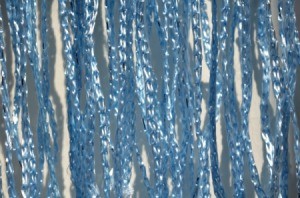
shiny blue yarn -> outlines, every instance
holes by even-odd
[[[229,20],[228,36],[228,40],[225,48],[233,50],[226,50],[226,56],[221,57],[222,61],[222,68],[221,73],[222,71],[223,91],[223,95],[224,115],[225,125],[227,144],[228,144],[231,161],[233,162],[231,168],[233,175],[233,182],[237,187],[236,183],[238,182],[237,169],[239,166],[240,161],[237,157],[236,152],[238,150],[236,136],[237,138],[237,129],[238,127],[236,119],[235,120],[237,114],[236,111],[236,100],[234,81],[233,55],[234,55],[233,43],[234,37],[234,32],[236,24],[236,15],[235,11],[236,9],[235,4],[231,10],[230,16],[232,19],[230,24]]]
[[[212,190],[216,197],[247,197],[245,169],[246,165],[257,197],[287,197],[291,188],[288,182],[291,173],[289,168],[290,152],[294,152],[298,195],[300,191],[300,135],[295,105],[296,75],[300,59],[300,48],[293,0],[277,0],[278,16],[271,12],[271,0],[259,0],[257,9],[250,0],[212,0],[210,14],[207,9],[208,2],[204,0],[104,0],[59,0],[60,29],[64,60],[67,115],[67,124],[69,136],[69,161],[70,177],[77,197],[126,197],[145,196],[139,192],[145,190],[147,197],[210,197]],[[47,1],[25,0],[19,2],[7,0],[5,5],[8,21],[4,21],[0,11],[0,46],[1,100],[6,139],[4,145],[5,164],[0,164],[0,171],[5,169],[7,187],[1,194],[8,192],[9,197],[19,197],[14,173],[16,166],[13,162],[17,160],[21,169],[21,192],[24,197],[43,197],[44,170],[48,168],[46,197],[60,197],[63,189],[59,188],[57,174],[56,166],[59,152],[58,137],[55,108],[50,99],[50,73],[51,67],[49,53],[49,9]],[[260,111],[261,133],[264,145],[268,175],[266,189],[263,189],[253,155],[249,115],[252,103],[255,41],[258,49],[258,66],[261,70]],[[223,182],[219,159],[217,125],[221,121],[229,152],[231,181],[234,190],[233,195],[228,195]],[[96,48],[103,47],[95,45],[97,22],[103,9],[105,41],[103,46],[107,49],[107,73],[101,73],[99,68],[106,67],[103,61],[97,62]],[[27,85],[28,72],[27,67],[31,69],[37,101],[37,131],[32,126],[28,97],[32,88]],[[5,37],[10,37],[15,68],[14,77],[14,99],[10,96],[8,72],[11,67],[6,60],[9,54]],[[234,59],[238,47],[242,83],[238,85],[235,81],[237,64]],[[275,123],[271,122],[271,90],[275,98]],[[109,77],[106,96],[101,82],[105,75]],[[240,107],[235,87],[241,86],[242,94]],[[134,174],[140,181],[143,189],[136,189]],[[273,16],[278,17],[278,30],[274,26]],[[9,25],[9,35],[4,34],[5,22]],[[208,75],[209,83],[203,82],[203,75]],[[140,143],[140,136],[145,136],[147,141]],[[289,143],[294,143],[293,151],[289,151]],[[37,47],[39,35],[41,39],[41,47]],[[250,35],[256,31],[256,41]],[[0,186],[4,183],[0,174]],[[208,69],[208,73],[204,74],[202,69]],[[102,170],[96,169],[98,162]],[[102,161],[96,161],[99,154]],[[35,10],[40,10],[39,16]]]
[[[182,167],[181,174],[183,178],[181,186],[184,187],[186,181],[194,181],[194,166],[193,162],[194,142],[193,137],[191,131],[192,127],[193,111],[193,105],[192,79],[191,68],[185,66],[187,65],[191,66],[191,61],[189,55],[192,52],[189,48],[189,41],[188,36],[190,32],[191,18],[191,0],[186,0],[180,3],[178,7],[183,6],[182,16],[183,20],[180,26],[179,37],[182,46],[180,60],[180,71],[178,77],[178,97],[180,113],[180,117],[182,128],[181,132],[183,137],[180,146],[181,146],[180,155],[180,164]],[[192,195],[193,191],[189,194]],[[188,6],[184,6],[185,3]],[[184,176],[186,173],[188,176]]]
[[[264,141],[267,154],[268,167],[270,176],[272,173],[272,158],[273,160],[272,154],[274,150],[273,140],[271,136],[270,125],[269,102],[269,96],[271,76],[271,63],[270,59],[271,59],[269,51],[270,47],[270,36],[268,33],[268,20],[271,20],[268,14],[271,8],[270,1],[260,1],[258,10],[259,12],[258,28],[257,33],[261,64],[262,64],[263,71],[262,90],[262,96],[260,108],[261,112],[262,133],[262,137]]]
[[[72,52],[71,35],[69,31],[68,22],[68,18],[67,1],[59,1],[59,8],[61,24],[63,42],[65,47],[64,52],[66,59],[65,59],[66,83],[67,91],[66,96],[68,103],[68,128],[70,135],[70,149],[69,153],[70,157],[70,162],[71,178],[74,184],[76,189],[76,193],[80,196],[82,195],[82,187],[80,183],[80,177],[81,175],[79,171],[79,165],[76,161],[80,156],[77,145],[79,145],[77,136],[81,133],[82,129],[81,120],[81,116],[80,107],[77,89],[77,84],[75,78],[75,67],[74,69],[75,62],[73,58]]]
[[[49,75],[49,70],[48,41],[47,42],[48,37],[47,34],[48,28],[47,11],[46,13],[47,7],[47,3],[45,0],[41,2],[42,17],[42,25],[41,23],[42,30],[41,34],[42,40],[42,49],[43,47],[42,54],[41,78],[42,84],[42,90],[44,101],[44,105],[48,114],[49,121],[49,125],[52,133],[53,141],[53,149],[51,150],[49,139],[50,139],[49,130],[47,134],[47,127],[45,130],[44,144],[46,147],[46,154],[47,158],[48,166],[50,170],[50,182],[49,189],[52,189],[48,193],[49,196],[54,196],[59,197],[60,195],[58,187],[55,168],[55,164],[57,161],[58,144],[57,141],[57,126],[55,118],[53,106],[49,98],[50,87],[49,82],[50,82]],[[47,122],[45,119],[44,123]]]
[[[287,183],[288,179],[288,137],[290,118],[290,111],[289,113],[290,105],[288,100],[289,96],[289,90],[287,90],[283,88],[282,91],[287,93],[284,98],[283,105],[283,118],[282,129],[283,140],[282,144],[283,148],[282,155],[282,172],[281,172],[279,184],[280,192],[279,196],[287,197],[288,185]],[[283,1],[278,1],[278,8],[279,14],[278,18],[279,26],[279,33],[281,41],[280,43],[281,53],[281,63],[283,74],[283,78],[285,82],[288,86],[292,86],[288,81],[287,83],[287,78],[292,77],[292,76],[289,72],[291,65],[289,61],[288,60],[288,44],[289,44],[287,40],[289,31],[286,26],[286,25],[290,25],[288,22],[288,18],[284,15],[288,13],[289,13],[287,9],[285,6]],[[287,3],[289,2],[288,0]]]
[[[288,62],[289,67],[290,65],[289,72],[289,73],[286,78],[289,78],[288,82],[289,86],[288,94],[289,96],[290,112],[294,130],[294,149],[295,153],[300,153],[299,152],[299,128],[297,122],[297,117],[295,112],[294,99],[294,95],[296,83],[296,73],[297,67],[299,63],[296,57],[299,56],[299,51],[297,51],[297,47],[295,46],[299,45],[299,39],[298,37],[299,33],[296,26],[296,20],[294,8],[294,2],[295,1],[291,0],[286,2],[285,6],[286,6],[285,16],[287,20],[286,26],[285,27],[287,44]],[[299,166],[299,156],[296,154],[295,159],[296,157],[296,167],[297,185],[297,189],[298,195],[300,191],[300,187]],[[288,163],[287,165],[287,169],[286,173],[288,170]],[[282,178],[286,180],[286,177]],[[288,187],[286,182],[285,185]]]
[[[111,86],[110,94],[110,98],[109,111],[114,110],[117,114],[118,97],[117,99],[118,92],[117,92],[119,88],[118,85],[118,68],[116,62],[117,55],[116,52],[115,33],[115,29],[113,21],[114,21],[114,10],[115,0],[106,0],[105,3],[106,17],[107,37],[108,47],[109,67],[108,65],[110,72],[110,88]]]
[[[3,36],[3,22],[2,13],[0,10],[1,24],[0,39],[1,69],[1,88],[2,104],[2,108],[5,125],[5,130],[6,138],[5,145],[6,167],[6,174],[8,186],[9,186],[8,191],[9,196],[14,197],[16,197],[15,181],[14,176],[14,168],[12,162],[13,144],[13,140],[12,127],[15,127],[14,126],[11,120],[11,114],[9,110],[10,104],[8,88],[7,81],[7,72],[6,59],[4,51],[5,49],[5,45]]]
[[[209,116],[209,124],[208,122],[209,134],[207,138],[211,139],[210,140],[210,152],[211,170],[213,181],[213,185],[215,193],[216,194],[221,197],[225,195],[224,189],[221,182],[219,170],[219,164],[217,152],[216,132],[217,110],[217,92],[218,86],[219,86],[217,78],[218,74],[218,48],[219,44],[218,33],[218,22],[217,15],[212,15],[212,26],[213,24],[212,33],[212,43],[211,54],[215,54],[212,56],[210,72],[209,87],[210,92],[209,97],[209,110],[208,108]],[[228,1],[224,1],[224,7],[222,7],[222,11],[225,15],[223,17],[221,22],[224,23],[221,27],[225,24],[226,27],[226,14]],[[212,13],[217,13],[218,6],[217,1],[213,0],[212,3]],[[222,30],[220,38],[226,38],[224,34],[224,29],[220,29]],[[221,39],[221,46],[223,41]],[[208,133],[205,130],[204,133]]]
[[[242,155],[245,154],[248,159],[249,166],[251,178],[253,184],[256,192],[258,196],[263,197],[265,196],[262,188],[260,182],[252,151],[252,147],[250,138],[249,133],[249,114],[251,105],[252,93],[252,71],[253,71],[251,58],[252,54],[250,48],[252,44],[250,36],[250,24],[249,20],[250,16],[250,1],[242,1],[238,6],[239,13],[240,19],[238,27],[239,37],[239,43],[241,47],[240,56],[241,67],[242,75],[242,93],[243,95],[242,100],[241,113],[242,121],[241,125],[242,131]]]

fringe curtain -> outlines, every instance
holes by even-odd
[[[96,18],[99,14],[99,0],[58,0],[60,21],[61,42],[63,46],[69,141],[70,176],[77,197],[128,197],[133,195],[135,190],[130,184],[134,163],[138,164],[143,184],[149,197],[209,197],[211,187],[216,197],[226,197],[226,190],[222,184],[216,139],[216,124],[220,119],[224,119],[223,127],[228,146],[234,197],[245,197],[245,171],[249,171],[257,197],[287,197],[289,168],[288,136],[292,137],[295,159],[298,197],[300,193],[300,164],[299,131],[294,100],[297,67],[300,63],[300,47],[293,0],[277,0],[278,13],[271,13],[271,0],[258,0],[256,8],[250,0],[211,0],[211,10],[207,9],[206,0],[104,0],[107,42],[109,74],[100,73],[99,66],[104,68],[103,63],[97,61],[95,53],[94,33]],[[23,197],[40,197],[43,183],[43,172],[47,163],[49,174],[47,197],[62,197],[57,177],[61,172],[56,172],[57,156],[60,151],[57,138],[59,133],[54,109],[50,96],[49,64],[49,8],[46,0],[20,0],[6,0],[4,4],[7,17],[5,22],[0,12],[0,37],[1,93],[3,117],[6,137],[5,144],[5,167],[8,197],[18,197],[13,160],[14,156],[19,161],[22,172],[21,178],[22,182],[21,191]],[[262,77],[260,103],[261,134],[266,152],[268,184],[263,188],[253,155],[249,132],[249,113],[251,105],[253,64],[259,65]],[[33,73],[37,100],[38,118],[37,130],[32,130],[28,108],[27,66]],[[9,52],[14,54],[14,97],[10,99],[10,91],[8,86],[7,65],[6,56]],[[206,105],[208,121],[202,120],[204,91],[202,71],[205,66],[209,70],[208,101]],[[147,135],[148,157],[153,165],[149,168],[142,155],[142,146],[137,139],[138,133]],[[238,42],[239,56],[242,85],[235,83],[235,42]],[[109,97],[104,96],[100,78],[109,75]],[[162,73],[155,72],[154,50],[158,50],[161,58]],[[275,123],[271,122],[270,92],[275,95]],[[159,41],[158,49],[151,48],[151,34],[156,34]],[[239,106],[236,86],[242,86],[242,100]],[[254,64],[253,59],[255,46],[257,46],[259,62]],[[96,177],[96,164],[101,163],[101,175]],[[9,35],[4,35],[4,23],[9,23]],[[101,155],[101,162],[94,161],[97,153]],[[256,34],[254,42],[251,35],[255,25]],[[4,37],[10,37],[11,43],[4,43]],[[6,45],[12,45],[12,52],[8,51]],[[39,37],[41,42],[40,48],[36,45]],[[250,17],[251,12],[255,12],[255,18]],[[100,187],[96,178],[101,178]],[[279,26],[274,28],[275,20]],[[40,15],[37,20],[37,9]],[[37,137],[36,145],[33,137]],[[84,91],[85,98],[81,97]]]

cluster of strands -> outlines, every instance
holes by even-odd
[[[270,0],[260,0],[256,9],[257,20],[253,21],[250,0],[212,0],[212,26],[209,25],[207,6],[204,0],[119,0],[104,0],[108,51],[109,85],[109,97],[105,99],[102,91],[99,72],[94,50],[94,30],[99,8],[99,0],[86,0],[80,1],[58,0],[65,64],[66,90],[70,152],[69,150],[71,178],[78,197],[124,197],[131,196],[134,190],[130,185],[134,160],[136,160],[143,179],[143,183],[150,197],[210,197],[210,173],[216,197],[226,197],[220,174],[216,133],[216,123],[221,116],[224,120],[225,134],[229,149],[234,197],[245,197],[244,170],[246,161],[256,193],[260,197],[288,197],[288,147],[289,127],[292,123],[298,194],[300,194],[300,137],[295,108],[294,99],[297,66],[300,62],[300,49],[293,0],[278,0],[278,37],[276,37],[272,17]],[[0,35],[1,90],[2,106],[6,134],[5,151],[6,162],[5,166],[9,197],[17,197],[14,173],[13,157],[17,157],[22,169],[22,195],[36,197],[41,195],[44,165],[46,160],[50,175],[47,196],[60,197],[56,175],[55,166],[58,149],[55,115],[49,96],[48,20],[46,0],[41,0],[41,55],[38,55],[36,29],[36,1],[23,0],[20,4],[12,0],[6,0],[6,6],[10,35],[4,35],[4,21],[0,12]],[[261,99],[261,115],[262,137],[265,145],[268,168],[269,182],[266,190],[262,187],[253,156],[249,132],[249,116],[252,95],[253,51],[254,44],[251,40],[252,24],[257,21],[257,41],[262,72]],[[26,68],[29,63],[32,70],[38,103],[38,124],[36,132],[31,129],[27,102],[28,92],[26,80]],[[7,74],[6,49],[3,36],[10,36],[15,60],[15,93],[12,106],[10,102]],[[239,108],[236,93],[234,62],[234,44],[237,28],[242,78],[242,102]],[[208,120],[201,129],[203,89],[202,70],[205,64],[209,71]],[[156,73],[151,48],[151,34],[156,34],[159,40],[159,48],[162,58],[162,86]],[[151,154],[153,163],[148,172],[137,139],[138,133],[145,133]],[[270,107],[270,88],[273,89],[276,101],[276,123],[274,127],[275,132],[271,134]],[[95,173],[95,149],[100,150],[102,170],[102,186],[98,186]],[[37,139],[37,156],[35,156],[33,138],[36,133]],[[94,148],[96,135],[100,136],[100,148]],[[111,120],[115,120],[116,127],[112,127]],[[86,91],[85,98],[81,97],[82,91]],[[22,141],[18,134],[20,129],[22,133]],[[141,131],[138,126],[144,126]],[[140,111],[140,118],[136,115]]]
[[[41,16],[42,20],[41,25],[42,53],[40,57],[37,48],[36,21],[36,12],[37,8],[36,1],[23,1],[19,3],[9,0],[5,2],[10,34],[5,36],[11,36],[11,41],[12,49],[15,58],[14,62],[15,70],[15,92],[11,111],[11,104],[9,95],[7,74],[6,49],[4,41],[4,23],[1,12],[0,52],[1,58],[1,85],[2,107],[5,126],[6,140],[5,144],[6,170],[8,189],[8,193],[10,197],[17,197],[17,191],[14,178],[13,156],[16,156],[22,170],[22,187],[21,191],[23,196],[27,197],[31,196],[35,197],[39,196],[42,190],[44,162],[47,162],[50,177],[48,186],[47,195],[56,197],[60,196],[56,177],[55,168],[56,154],[58,150],[57,141],[57,132],[53,106],[49,98],[49,79],[48,62],[47,15],[46,1],[43,0],[41,4]],[[38,122],[36,131],[32,131],[30,124],[30,118],[28,110],[28,91],[26,79],[27,74],[26,70],[27,66],[30,67],[34,76],[34,81],[37,97],[38,105]],[[35,155],[33,137],[35,133],[38,139],[37,143],[38,157]],[[22,138],[20,136],[19,129],[21,130]]]

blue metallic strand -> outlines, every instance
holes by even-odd
[[[172,49],[173,53],[171,53],[172,62],[173,68],[174,66],[173,73],[173,77],[171,83],[170,103],[165,104],[171,108],[167,112],[167,119],[169,124],[167,130],[169,141],[170,163],[171,163],[170,172],[171,172],[173,185],[172,194],[173,197],[182,197],[181,187],[181,183],[182,177],[180,176],[181,168],[179,158],[179,149],[175,133],[175,117],[176,119],[175,109],[177,86],[178,81],[179,65],[180,44],[179,41],[179,25],[180,27],[178,8],[178,0],[174,0],[170,2],[172,6],[169,12],[169,19],[170,23],[169,24],[170,38],[172,45]]]
[[[282,144],[283,148],[282,154],[282,167],[279,184],[280,192],[279,196],[287,197],[288,186],[287,182],[288,182],[288,145],[288,136],[290,120],[290,105],[288,100],[289,96],[289,92],[282,87],[282,90],[284,94],[283,103],[283,121],[282,128],[283,140]],[[291,77],[290,72],[290,67],[288,53],[288,40],[289,27],[286,26],[291,24],[288,23],[288,18],[284,15],[288,13],[286,5],[284,7],[284,2],[280,0],[278,3],[278,9],[279,11],[278,15],[279,29],[279,33],[281,41],[280,44],[281,54],[281,63],[283,74],[283,78],[285,86],[291,86],[288,81],[288,78]]]
[[[6,161],[5,159],[6,167],[6,174],[8,189],[8,195],[11,197],[15,197],[17,196],[16,191],[14,175],[14,169],[12,161],[13,147],[13,137],[14,139],[13,128],[14,126],[12,122],[12,115],[9,109],[10,109],[10,104],[8,88],[7,81],[7,64],[5,54],[5,47],[3,31],[3,22],[2,13],[0,10],[0,20],[1,24],[0,35],[0,50],[1,72],[1,92],[2,106],[3,116],[5,124],[5,132],[6,136],[5,147],[5,151]]]
[[[213,181],[214,190],[215,194],[221,197],[225,195],[224,189],[221,182],[219,170],[219,163],[217,151],[216,132],[217,111],[218,107],[217,97],[218,93],[217,89],[219,87],[217,78],[218,74],[218,61],[219,55],[218,51],[219,41],[218,36],[225,38],[224,34],[225,34],[224,30],[225,30],[227,19],[226,19],[228,11],[226,7],[226,1],[221,12],[225,14],[221,22],[225,25],[223,30],[221,28],[222,32],[219,36],[218,33],[217,10],[218,4],[215,0],[212,3],[212,14],[213,12],[212,21],[212,43],[211,54],[215,54],[212,56],[211,63],[210,73],[209,86],[210,91],[209,100],[209,110],[208,108],[209,116],[209,122],[208,126],[209,133],[208,137],[210,140],[210,151],[211,169]],[[220,45],[224,44],[222,40]],[[227,3],[228,5],[228,0]]]
[[[288,93],[289,97],[288,101],[290,106],[290,112],[293,125],[294,133],[294,143],[295,159],[296,169],[297,185],[297,189],[298,195],[300,192],[300,177],[299,170],[300,157],[299,153],[300,149],[299,144],[299,129],[297,121],[297,117],[295,111],[294,100],[294,96],[296,84],[296,79],[297,67],[299,63],[296,57],[299,56],[300,51],[297,51],[297,45],[299,45],[299,36],[298,38],[299,33],[296,26],[296,20],[294,8],[295,4],[294,0],[288,0],[285,5],[286,7],[285,16],[288,22],[285,24],[285,28],[287,39],[287,52],[288,58],[289,72],[286,77],[286,84],[288,84]],[[286,176],[282,179],[288,179]],[[288,188],[288,184],[286,183],[286,188]],[[288,81],[287,83],[287,79],[289,79]]]
[[[281,92],[280,88],[282,83],[282,74],[281,70],[279,66],[279,59],[278,54],[276,50],[278,48],[277,45],[277,40],[275,36],[275,32],[273,27],[271,23],[270,24],[269,33],[271,36],[271,47],[270,51],[271,55],[272,71],[272,78],[273,90],[276,100],[276,131],[274,139],[274,153],[272,153],[273,158],[272,163],[272,173],[270,183],[270,193],[272,193],[272,197],[278,193],[278,187],[276,187],[274,183],[278,178],[279,169],[278,166],[278,154],[277,154],[279,149],[278,146],[280,139],[278,134],[281,129],[282,123],[281,118],[282,120],[282,116],[281,109],[282,108],[281,101],[280,92]]]
[[[182,128],[181,133],[182,135],[180,155],[180,165],[182,168],[180,175],[183,178],[182,187],[184,190],[185,181],[194,181],[194,163],[193,165],[194,152],[193,127],[193,97],[192,84],[191,65],[189,55],[191,52],[189,49],[189,37],[188,37],[190,29],[191,15],[191,0],[185,0],[178,6],[183,6],[182,21],[179,34],[182,47],[181,50],[181,58],[179,75],[178,92],[178,97],[180,113],[180,117]]]
[[[41,76],[42,82],[42,91],[44,99],[44,105],[47,111],[49,120],[49,124],[51,129],[53,140],[53,150],[51,151],[50,145],[49,139],[50,141],[50,135],[46,133],[45,141],[47,156],[48,166],[50,170],[50,182],[48,194],[50,196],[60,197],[55,170],[55,164],[57,157],[58,148],[57,137],[57,126],[55,118],[53,106],[49,98],[50,87],[49,82],[50,82],[49,75],[49,71],[48,64],[49,66],[48,47],[48,38],[47,34],[48,28],[47,11],[46,13],[47,8],[47,4],[46,0],[43,0],[41,4],[42,16],[41,15],[42,21],[41,26],[42,32],[41,30],[42,44],[42,61],[41,72],[42,78]]]
[[[228,38],[226,46],[229,50],[226,50],[226,56],[223,57],[222,65],[223,83],[223,94],[224,112],[224,116],[226,131],[226,136],[229,149],[230,158],[232,162],[231,168],[233,179],[233,183],[236,187],[239,183],[240,176],[239,171],[241,160],[239,153],[241,145],[240,145],[238,137],[239,137],[238,130],[237,111],[237,100],[235,92],[234,75],[235,77],[234,66],[234,62],[233,58],[234,54],[234,46],[233,48],[235,34],[234,33],[237,21],[236,5],[234,4],[232,10],[231,8],[231,13],[230,17],[232,18],[231,23],[229,26],[230,28],[228,31]]]
[[[144,86],[145,94],[145,103],[146,109],[145,114],[143,117],[143,122],[145,126],[147,136],[154,158],[154,172],[156,181],[155,184],[155,196],[167,196],[167,191],[166,176],[167,168],[162,168],[168,164],[164,163],[166,159],[165,152],[166,140],[165,136],[162,132],[162,128],[161,115],[159,109],[159,104],[157,98],[157,81],[152,69],[152,66],[150,60],[150,52],[148,40],[144,26],[143,10],[144,8],[144,0],[138,0],[137,3],[137,16],[141,21],[140,26],[137,26],[136,35],[137,52],[140,52],[141,64],[142,69],[144,77],[144,83],[139,86]]]
[[[253,72],[251,48],[252,44],[250,36],[250,19],[249,21],[250,15],[250,1],[243,1],[239,3],[240,12],[239,33],[240,37],[239,38],[239,43],[241,47],[240,57],[242,76],[242,95],[243,93],[242,99],[241,114],[242,120],[241,118],[242,136],[242,150],[241,154],[247,156],[250,170],[251,180],[255,188],[256,193],[261,197],[266,196],[261,186],[257,169],[254,159],[252,151],[252,147],[249,134],[249,114],[251,105],[252,95],[252,72]]]
[[[115,111],[115,116],[116,116],[118,112],[117,113],[118,107],[117,109],[118,103],[118,96],[117,98],[119,88],[118,81],[118,77],[119,71],[116,63],[117,57],[116,51],[115,36],[114,15],[115,0],[106,0],[105,2],[106,16],[106,23],[107,33],[108,39],[107,37],[108,47],[108,55],[109,61],[110,79],[110,103],[108,109],[110,112],[111,110]]]
[[[271,8],[270,1],[261,0],[259,3],[258,14],[258,27],[257,34],[261,64],[263,69],[262,91],[262,95],[260,107],[261,113],[262,133],[262,137],[265,143],[266,152],[269,172],[272,176],[272,154],[274,150],[273,140],[271,136],[270,125],[269,100],[269,96],[271,76],[271,65],[269,49],[270,49],[270,36],[268,33],[269,24],[268,26],[268,20],[270,20],[268,14]]]
[[[134,12],[132,8],[132,4],[135,5],[134,1],[128,1],[126,2],[122,2],[124,7],[121,6],[121,24],[119,37],[120,37],[119,51],[120,61],[119,66],[120,66],[119,70],[121,71],[119,81],[121,86],[119,98],[118,116],[117,118],[118,122],[118,126],[116,134],[116,139],[118,144],[116,144],[116,154],[115,163],[117,163],[115,175],[116,189],[116,193],[125,196],[131,196],[131,189],[129,185],[131,174],[132,155],[134,142],[129,140],[134,138],[135,134],[134,123],[134,100],[133,95],[134,91],[133,60],[133,53],[131,48],[126,46],[132,46],[133,39],[132,36],[133,31],[132,26],[132,22],[135,17]]]
[[[196,192],[198,196],[209,196],[209,183],[208,179],[209,175],[208,157],[208,150],[207,152],[208,147],[203,141],[203,131],[201,131],[201,114],[202,110],[201,106],[202,98],[202,85],[201,81],[202,73],[202,52],[201,37],[200,32],[201,34],[200,25],[200,8],[199,2],[192,0],[191,3],[191,14],[193,39],[194,55],[194,60],[195,64],[192,69],[195,74],[194,79],[194,105],[193,103],[194,109],[194,113],[193,117],[194,117],[195,130],[197,138],[197,147],[201,152],[198,160],[199,164],[199,170],[197,171],[196,188]]]
[[[99,2],[96,0],[93,1],[86,1],[81,4],[77,2],[77,7],[80,11],[81,16],[78,16],[80,22],[78,27],[79,35],[80,42],[82,51],[79,51],[81,57],[82,55],[82,65],[85,70],[86,90],[87,90],[86,99],[86,103],[83,118],[86,128],[84,132],[84,136],[82,138],[82,159],[84,162],[82,166],[83,172],[82,186],[84,186],[84,196],[95,197],[100,196],[97,184],[96,185],[95,172],[94,140],[95,134],[95,118],[97,110],[95,107],[99,98],[97,94],[98,89],[94,86],[98,84],[95,79],[97,79],[97,64],[93,49],[94,47],[93,34],[96,18],[98,12],[98,8]]]
[[[75,77],[75,67],[74,69],[75,62],[73,58],[72,52],[72,48],[71,35],[69,30],[68,19],[67,1],[64,0],[59,1],[59,5],[60,23],[62,31],[62,38],[64,45],[65,67],[66,79],[66,83],[67,93],[66,93],[68,108],[68,127],[70,135],[70,149],[69,153],[70,157],[70,162],[71,178],[74,183],[75,188],[78,195],[82,195],[82,190],[80,184],[80,179],[79,165],[76,161],[79,156],[78,146],[78,135],[81,134],[82,128],[81,123],[81,114],[80,109],[79,98],[77,90],[77,85]]]

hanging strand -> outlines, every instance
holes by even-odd
[[[12,162],[13,146],[14,134],[12,133],[14,130],[13,128],[14,126],[12,122],[12,115],[10,111],[10,104],[8,88],[7,81],[7,64],[5,54],[4,31],[4,27],[1,9],[0,11],[0,21],[1,25],[0,30],[0,50],[1,72],[1,92],[2,104],[3,116],[5,124],[5,130],[6,138],[5,145],[6,169],[7,185],[9,186],[8,191],[8,195],[11,197],[15,197],[17,196],[16,191],[14,175],[14,167]]]
[[[48,30],[48,19],[46,9],[47,11],[47,1],[43,0],[41,4],[42,16],[41,15],[42,21],[41,26],[42,32],[41,30],[42,46],[42,63],[41,70],[42,90],[44,102],[44,105],[48,114],[50,128],[52,133],[53,141],[53,148],[51,151],[50,142],[50,134],[46,132],[44,138],[44,144],[46,147],[46,154],[47,158],[48,166],[50,170],[50,183],[49,187],[48,196],[52,196],[59,197],[60,193],[58,187],[56,175],[55,170],[55,165],[57,157],[58,148],[57,137],[57,126],[55,118],[53,106],[49,98],[50,87],[49,82],[50,82],[49,75],[49,68],[48,43],[48,38],[47,34]],[[47,128],[44,130],[47,131]],[[48,124],[45,125],[48,126]]]
[[[288,63],[289,67],[289,72],[286,77],[286,84],[289,84],[288,95],[289,96],[288,100],[290,107],[289,112],[290,110],[291,117],[293,124],[294,134],[294,138],[295,144],[294,142],[295,159],[296,169],[297,185],[297,189],[298,195],[300,192],[300,180],[299,171],[300,155],[296,154],[300,152],[299,140],[300,142],[299,130],[295,108],[294,101],[294,96],[296,84],[297,67],[299,63],[296,58],[300,53],[297,49],[297,45],[299,45],[299,39],[298,37],[299,33],[296,26],[296,20],[294,8],[296,3],[292,0],[287,0],[285,6],[286,9],[285,14],[285,18],[287,19],[287,23],[285,23],[285,27],[287,46]],[[286,188],[288,188],[288,184],[289,183],[285,182]],[[282,178],[288,180],[286,176]],[[287,174],[288,169],[283,177]],[[288,163],[287,165],[287,170],[288,168]]]
[[[108,50],[109,65],[110,77],[110,101],[108,109],[108,111],[115,111],[115,116],[116,116],[118,112],[117,113],[118,107],[117,109],[118,103],[118,92],[119,88],[118,83],[118,73],[119,75],[118,68],[116,62],[117,58],[115,42],[115,30],[114,21],[115,19],[114,14],[115,0],[105,0],[106,21],[107,34]]]
[[[269,29],[268,22],[268,14],[271,8],[270,1],[261,0],[259,3],[258,14],[258,18],[259,18],[257,26],[258,26],[257,34],[261,64],[263,69],[262,91],[262,95],[260,107],[261,113],[262,133],[262,137],[265,143],[267,162],[268,160],[268,169],[271,176],[272,174],[272,153],[274,152],[274,148],[273,141],[271,137],[270,126],[269,99],[269,95],[271,76],[271,71],[270,52],[269,54],[270,46],[270,36],[268,33],[268,27]]]
[[[82,195],[81,185],[79,178],[80,178],[79,165],[78,161],[81,161],[79,156],[78,143],[79,139],[78,135],[82,133],[81,116],[79,99],[77,89],[77,84],[74,71],[75,62],[73,58],[72,49],[71,35],[69,29],[68,19],[67,0],[59,0],[59,6],[60,22],[62,33],[62,38],[64,45],[65,66],[66,80],[66,85],[67,91],[66,95],[68,108],[68,128],[70,135],[70,152],[69,150],[70,157],[70,161],[71,179],[74,183],[75,188],[78,195]]]
[[[233,178],[233,183],[235,187],[241,184],[240,181],[241,156],[240,154],[241,146],[239,143],[239,135],[238,131],[239,127],[237,117],[237,99],[235,91],[235,85],[234,80],[235,76],[234,65],[234,49],[233,45],[234,45],[235,30],[237,23],[237,14],[236,12],[237,8],[236,4],[233,4],[233,8],[231,10],[231,16],[232,20],[228,22],[230,24],[228,30],[228,37],[226,45],[226,55],[221,58],[225,61],[222,61],[223,91],[224,116],[226,132],[226,136],[229,149],[230,158],[232,163],[231,170]],[[235,188],[234,187],[235,192],[234,197],[238,193]],[[239,187],[237,190],[241,190]]]
[[[218,76],[218,60],[219,56],[218,52],[219,43],[222,45],[225,45],[226,38],[225,33],[226,35],[226,28],[228,8],[228,1],[224,1],[224,7],[222,8],[224,15],[221,22],[224,27],[220,36],[224,41],[219,42],[218,36],[217,9],[218,6],[217,1],[214,0],[212,3],[212,14],[213,12],[212,21],[213,26],[212,31],[212,43],[211,54],[214,54],[211,61],[210,75],[209,84],[210,91],[209,100],[209,122],[208,126],[209,130],[210,147],[210,151],[211,169],[213,181],[214,191],[218,196],[224,196],[225,194],[224,189],[221,182],[219,170],[219,166],[217,149],[216,134],[216,127],[218,103],[218,87],[221,86],[217,80]]]

